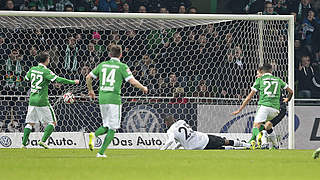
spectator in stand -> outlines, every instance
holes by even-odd
[[[309,10],[312,10],[311,0],[300,0],[300,2],[298,1],[288,1],[288,8],[290,12],[295,12],[297,15],[297,21],[300,22],[305,18],[309,15],[308,14]]]
[[[72,2],[68,0],[57,0],[55,6],[55,10],[58,11],[62,12],[65,11],[65,6],[68,5],[70,6],[71,4],[73,10],[73,6],[74,6]]]
[[[139,61],[134,64],[136,65],[134,66],[139,67],[138,76],[139,76],[143,79],[140,80],[146,80],[148,76],[150,68],[154,66],[153,64],[154,64],[152,60],[149,55],[143,55],[142,57],[142,61]]]
[[[80,66],[86,66],[90,68],[91,70],[95,67],[100,63],[100,58],[99,54],[95,49],[95,45],[93,43],[89,43],[86,50],[85,49],[84,57],[83,55],[84,61],[83,59],[84,64]]]
[[[176,73],[170,73],[169,78],[168,87],[167,96],[172,97],[174,96],[175,89],[180,87],[179,83],[175,74]]]
[[[190,7],[188,11],[189,14],[197,14],[198,11],[196,7]]]
[[[28,67],[37,66],[38,62],[37,63],[36,56],[38,55],[38,51],[36,46],[30,46],[29,49],[24,57],[25,58],[24,60],[27,66]],[[26,71],[28,71],[27,69]]]
[[[122,12],[125,13],[130,13],[130,7],[128,3],[126,1],[122,6]]]
[[[165,2],[165,6],[168,7],[169,12],[172,12],[177,13],[179,9],[180,4],[181,5],[183,5],[187,8],[191,7],[192,4],[190,0],[166,0]]]
[[[257,14],[259,12],[263,12],[265,4],[265,2],[268,2],[264,0],[248,0],[247,2],[249,3],[245,6],[244,11],[247,13],[253,14]],[[271,2],[270,0],[269,2]]]
[[[65,51],[64,58],[64,69],[68,71],[74,72],[78,71],[78,65],[79,67],[78,58],[79,48],[77,44],[76,45],[76,40],[73,36],[69,35],[68,40],[68,44],[64,47]]]
[[[98,11],[103,12],[116,12],[118,11],[118,7],[115,1],[116,0],[99,0],[98,5]]]
[[[74,9],[76,10],[74,11],[84,12],[93,11],[97,11],[97,7],[95,3],[96,3],[95,1],[91,0],[80,0],[76,1],[73,2],[75,2],[74,6],[75,5]]]
[[[54,0],[45,0],[47,1],[41,0],[32,0],[32,1],[37,3],[37,6],[38,10],[43,11],[49,11],[54,10],[55,6],[54,5]]]
[[[30,2],[28,6],[28,9],[31,11],[38,11],[38,7],[36,2]]]
[[[64,12],[73,12],[74,11],[73,4],[66,4],[64,8]]]
[[[265,3],[265,6],[263,14],[266,15],[277,15],[278,13],[274,11],[274,8],[272,3],[268,1],[268,2]]]
[[[146,6],[142,5],[140,5],[138,9],[138,13],[147,13],[147,11]]]
[[[193,92],[193,97],[213,97],[213,96],[209,91],[205,80],[201,80],[198,85],[195,92]]]
[[[295,73],[295,78],[298,82],[298,96],[302,98],[309,98],[313,97],[313,94],[312,93],[316,88],[313,81],[315,74],[319,74],[319,72],[315,71],[318,69],[316,69],[311,66],[310,57],[306,55],[303,55],[301,58],[301,63],[300,61],[299,66]]]
[[[186,12],[186,7],[184,5],[180,5],[178,11],[179,14],[185,14]]]
[[[174,88],[173,93],[173,97],[175,97],[171,99],[170,104],[184,104],[188,103],[188,99],[184,98],[185,96],[184,88],[180,87],[176,87],[178,88]]]
[[[106,50],[106,47],[104,46],[102,41],[101,40],[101,36],[99,32],[93,32],[92,37],[91,43],[95,44],[94,45],[95,50],[97,54],[97,56],[102,57],[102,56]]]
[[[319,18],[315,16],[315,14],[313,10],[309,10],[308,15],[302,22],[302,40],[305,40],[305,44],[310,45],[311,45],[312,41],[312,37],[313,33],[315,30],[315,26],[319,25],[320,24],[320,20]]]
[[[5,6],[3,10],[12,10],[13,11],[18,9],[16,8],[13,0],[7,0]]]
[[[164,13],[169,13],[169,12],[166,7],[160,7],[159,9],[159,13],[166,14]]]
[[[285,15],[289,14],[287,3],[287,0],[274,0],[274,10],[281,15]]]
[[[20,53],[18,49],[12,49],[10,54],[6,62],[5,68],[6,70],[6,81],[5,88],[13,88],[17,89],[21,87],[22,86],[21,82],[25,72],[24,69],[24,64],[22,61],[23,57]]]

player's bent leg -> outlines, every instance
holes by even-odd
[[[43,147],[43,148],[47,149],[49,148],[45,143],[50,136],[54,130],[54,128],[56,124],[57,123],[52,122],[54,123],[49,123],[45,129],[44,134],[40,142],[39,141],[39,146]]]
[[[33,127],[35,124],[36,123],[27,123],[27,124],[24,129],[24,133],[23,137],[22,142],[23,147],[21,148],[26,148],[28,139],[29,139],[29,136],[31,132]]]
[[[102,126],[98,128],[95,132],[96,133],[90,133],[89,136],[89,141],[88,146],[89,144],[89,150],[93,151],[94,147],[95,139],[95,137],[99,137],[98,136],[106,134],[108,130],[108,127],[107,127]]]
[[[222,146],[230,144],[229,140],[225,140],[225,139],[219,136],[212,135],[208,135],[209,140],[208,143],[204,149],[204,150],[215,149],[222,149]]]
[[[254,122],[254,126],[253,124],[254,128],[252,130],[252,136],[249,142],[251,143],[252,147],[252,149],[255,149],[256,143],[256,139],[259,133],[264,127],[262,124],[262,122]]]
[[[104,155],[104,153],[107,148],[113,139],[114,138],[115,130],[109,129],[103,143],[101,149],[100,147],[99,153],[100,155]]]
[[[94,133],[91,132],[89,135],[89,141],[88,146],[89,144],[89,150],[93,151],[94,147],[95,136]]]

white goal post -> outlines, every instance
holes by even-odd
[[[125,39],[109,41],[112,42],[125,42],[131,35],[125,34],[132,30],[140,36],[134,42],[139,44],[137,51],[132,50],[133,54],[139,51],[136,56],[140,58],[144,58],[143,53],[157,51],[149,47],[151,39],[160,33],[151,31],[153,30],[163,29],[167,30],[168,37],[162,38],[163,43],[157,54],[152,58],[157,59],[159,54],[163,55],[162,50],[169,47],[175,33],[178,31],[186,43],[190,35],[194,30],[196,39],[193,45],[188,44],[191,49],[196,48],[195,53],[200,52],[206,48],[211,51],[209,55],[212,59],[222,56],[229,59],[225,54],[213,53],[215,50],[209,42],[209,39],[203,34],[209,30],[201,28],[212,24],[218,36],[227,37],[230,33],[233,40],[237,42],[229,48],[223,46],[225,49],[216,51],[227,53],[237,51],[237,45],[242,46],[241,52],[248,51],[241,56],[250,56],[247,67],[251,67],[253,73],[254,67],[264,62],[273,62],[277,58],[281,58],[281,67],[277,68],[277,72],[284,81],[287,81],[290,88],[294,90],[294,17],[291,15],[241,15],[219,14],[177,14],[121,13],[65,12],[0,11],[0,34],[13,34],[26,33],[31,29],[40,29],[48,30],[48,35],[47,39],[54,38],[64,33],[76,32],[78,30],[82,33],[89,31],[89,35],[93,31],[99,31],[110,30],[110,34],[106,37],[107,41],[114,31],[121,37],[120,31],[124,31]],[[152,67],[156,68],[159,75],[165,79],[168,78],[168,85],[170,82],[170,77],[168,77],[172,69],[179,74],[183,74],[192,76],[195,83],[188,83],[191,78],[187,80],[182,79],[185,88],[183,92],[185,97],[191,105],[195,104],[199,105],[197,113],[202,112],[200,109],[207,105],[212,105],[209,109],[204,112],[208,112],[211,107],[215,110],[219,110],[219,105],[231,106],[235,105],[239,106],[241,102],[238,97],[233,96],[223,97],[211,95],[198,96],[192,91],[188,96],[186,88],[190,89],[191,87],[196,90],[200,80],[205,81],[208,86],[212,86],[211,90],[218,94],[219,88],[218,82],[211,82],[212,78],[220,78],[222,73],[231,73],[225,69],[219,70],[216,65],[212,65],[213,69],[204,66],[211,65],[208,59],[203,66],[179,62],[179,58],[174,57],[168,52],[162,59],[175,58],[175,62],[171,61],[164,65],[159,61]],[[167,99],[172,99],[176,95],[159,95],[158,93],[145,96],[129,93],[125,90],[123,98],[128,99],[130,103],[135,103],[140,106],[143,106],[150,102]],[[288,140],[287,149],[295,149],[294,132],[294,97],[288,104],[288,111],[287,126]],[[0,106],[4,106],[5,102],[9,98],[13,99],[17,97],[26,101],[26,94],[10,94],[11,89],[3,89],[7,93],[0,95],[1,101]],[[61,90],[54,95],[48,95],[58,97],[50,103],[56,103],[58,108],[63,105],[59,99],[65,91]],[[187,51],[180,48],[173,54],[182,58],[188,56]],[[72,89],[72,91],[77,93],[77,97],[81,99],[80,94],[87,93],[84,85],[78,89]],[[175,102],[170,105],[164,105],[161,112],[170,112],[170,108],[176,105],[180,108],[180,104]],[[231,68],[237,70],[238,65],[242,67],[246,62],[235,60],[229,60],[237,64]],[[254,74],[244,74],[244,78],[248,77],[248,84],[253,84]],[[92,111],[93,115],[97,117],[99,113],[94,110],[81,106],[82,110]],[[63,110],[55,109],[58,118],[64,116],[64,107]],[[138,62],[133,61],[130,67],[144,67]],[[24,35],[26,46],[34,44]],[[275,56],[271,53],[279,47],[283,48],[283,52],[275,52]],[[230,89],[230,92],[242,91],[241,87],[247,87],[239,85],[234,91]],[[84,122],[71,122],[81,126],[89,126]],[[281,36],[280,40],[276,39],[277,43],[272,44],[274,36]],[[241,36],[245,38],[253,37],[254,40],[241,40]],[[72,126],[67,121],[66,124],[61,124],[61,126],[69,126],[72,131]],[[177,89],[171,94],[179,93],[181,89]],[[61,128],[61,131],[70,131],[68,128]],[[247,34],[239,32],[253,30]],[[203,35],[206,42],[202,43],[201,38]],[[2,117],[10,116],[10,113],[6,114],[2,114]],[[196,54],[192,54],[197,58],[203,57]],[[13,101],[14,106],[20,103],[17,101]],[[103,34],[99,33],[99,38],[103,39]],[[57,65],[55,70],[59,71],[60,67]],[[86,41],[82,40],[83,45],[87,45]],[[148,132],[147,127],[141,132]],[[157,104],[158,110],[163,106]],[[197,68],[186,68],[190,65]],[[135,70],[139,73],[143,68]],[[224,41],[219,43],[221,48]],[[68,30],[73,28],[77,30],[72,31]],[[6,80],[1,79],[4,85]],[[175,45],[171,50],[176,50]],[[21,32],[23,28],[27,32]],[[14,43],[19,44],[18,39]],[[251,61],[255,65],[249,65]],[[269,36],[270,32],[275,34]],[[107,48],[107,44],[102,45]],[[145,75],[143,71],[141,77]],[[81,116],[80,119],[86,118]],[[143,41],[147,41],[145,45]],[[85,102],[82,104],[89,104]],[[205,75],[209,72],[208,76]]]

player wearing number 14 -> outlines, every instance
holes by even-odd
[[[99,102],[103,125],[96,130],[95,133],[90,133],[89,138],[89,149],[93,151],[94,143],[94,137],[101,136],[99,135],[107,134],[103,143],[96,157],[107,157],[104,153],[106,149],[111,142],[114,137],[115,131],[116,129],[120,128],[121,114],[121,98],[120,94],[123,80],[127,81],[132,85],[147,93],[148,89],[135,79],[127,65],[119,61],[122,55],[122,51],[121,46],[113,45],[110,49],[110,55],[111,59],[107,61],[101,63],[95,68],[90,73],[86,78],[86,81],[90,97],[95,99],[95,94],[92,87],[92,78],[99,78]]]
[[[49,83],[55,81],[60,83],[69,84],[79,84],[79,80],[70,80],[63,78],[57,76],[50,70],[46,67],[49,65],[50,59],[49,54],[43,51],[37,58],[39,65],[31,68],[27,73],[25,77],[26,80],[31,82],[30,96],[28,110],[26,118],[26,122],[27,124],[24,129],[24,134],[22,142],[24,148],[26,147],[29,136],[33,126],[38,122],[45,123],[49,123],[45,129],[44,134],[39,144],[41,146],[47,149],[46,141],[53,131],[56,124],[56,118],[53,109],[49,103],[48,96],[48,87]]]

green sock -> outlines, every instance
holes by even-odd
[[[264,125],[260,125],[259,131],[260,133],[263,129],[264,131]]]
[[[102,126],[98,128],[95,132],[95,136],[97,137],[106,133],[107,133],[108,129],[109,128],[105,127]]]
[[[100,155],[104,154],[104,153],[106,149],[109,145],[113,139],[114,137],[115,131],[111,129],[109,129],[105,138],[102,146],[99,151],[99,154],[102,154]]]
[[[52,133],[54,129],[54,126],[51,124],[49,124],[45,129],[44,134],[41,141],[43,142],[47,142],[46,141]]]
[[[28,139],[31,132],[31,129],[29,128],[24,128],[24,134],[22,142],[22,143],[25,147],[27,144]]]
[[[255,127],[252,129],[252,136],[250,140],[250,141],[254,140],[255,142],[256,138],[256,137],[259,133],[259,129]]]

